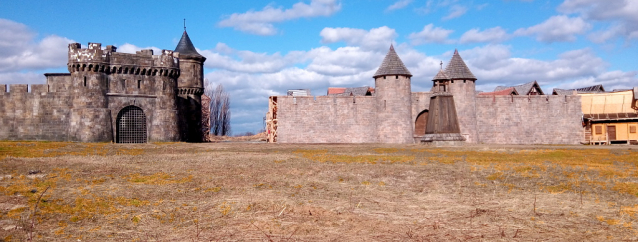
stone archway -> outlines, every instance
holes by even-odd
[[[425,135],[425,133],[428,117],[429,112],[426,108],[426,110],[423,110],[417,117],[415,123],[415,128],[414,135],[419,135],[417,136]]]
[[[116,135],[116,143],[147,143],[147,132],[146,117],[142,109],[136,106],[131,105],[124,108],[118,113],[116,126],[117,130]]]

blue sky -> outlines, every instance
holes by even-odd
[[[66,72],[66,45],[71,42],[87,43],[94,42],[117,46],[119,52],[133,52],[140,49],[174,49],[182,33],[185,17],[188,33],[199,52],[208,58],[205,64],[205,75],[211,87],[221,83],[231,95],[232,128],[234,133],[255,132],[263,128],[262,118],[267,110],[267,96],[285,94],[287,89],[310,88],[314,95],[325,95],[327,87],[374,86],[372,76],[380,64],[390,44],[394,44],[399,55],[413,75],[412,91],[428,91],[441,61],[447,63],[456,48],[477,78],[477,90],[492,91],[497,85],[514,85],[536,80],[547,93],[554,87],[572,88],[601,84],[608,90],[638,86],[638,68],[636,64],[638,37],[638,0],[575,0],[553,1],[525,0],[480,1],[442,0],[304,0],[282,1],[118,1],[94,2],[86,1],[41,1],[26,3],[22,1],[4,1],[0,7],[0,84],[24,83],[35,84],[45,82],[43,72]]]

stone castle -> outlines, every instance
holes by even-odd
[[[583,111],[588,110],[579,92],[570,90],[560,95],[544,95],[536,82],[509,88],[498,88],[498,92],[480,93],[475,90],[476,78],[456,50],[446,67],[433,78],[432,90],[428,92],[411,92],[412,76],[392,46],[374,76],[375,88],[329,88],[328,95],[312,97],[302,90],[292,91],[286,96],[272,96],[269,100],[269,110],[266,117],[266,128],[269,142],[294,143],[411,143],[432,142],[432,136],[442,141],[457,141],[469,143],[508,144],[576,144],[589,142],[592,122],[609,122],[605,126],[618,126],[618,120],[601,119],[586,121]],[[632,139],[638,140],[636,129],[638,122],[638,88],[626,92],[634,97],[623,102],[626,107],[622,114],[627,127],[627,143]]]
[[[89,43],[86,49],[78,43],[70,43],[68,51],[68,73],[46,73],[46,84],[31,85],[30,92],[28,85],[19,84],[13,85],[0,85],[0,140],[40,140],[96,142],[139,143],[151,141],[180,141],[197,142],[202,140],[201,115],[201,96],[204,90],[203,75],[203,63],[207,59],[197,52],[185,30],[182,37],[174,51],[164,50],[158,55],[153,55],[153,51],[149,49],[139,51],[135,54],[118,53],[115,46],[110,45],[103,49],[100,43]]]

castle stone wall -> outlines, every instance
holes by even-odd
[[[326,96],[308,97],[277,96],[278,142],[283,143],[377,143],[377,110],[375,97],[367,96],[346,97]]]
[[[477,142],[493,144],[577,144],[584,140],[583,129],[581,125],[582,113],[580,96],[562,96],[556,95],[544,96],[507,96],[476,96]],[[463,114],[459,113],[459,117]]]
[[[63,92],[47,92],[48,85],[31,85],[31,92],[27,92],[29,86],[21,84],[10,85],[9,92],[6,92],[6,85],[0,85],[0,118],[0,140],[46,140],[59,141],[68,140],[68,119],[70,115],[73,98],[69,93]]]
[[[417,117],[421,112],[425,110],[429,110],[429,106],[432,94],[434,94],[431,92],[416,92],[411,94],[412,98],[412,118],[411,118],[414,127],[414,121],[415,123]]]

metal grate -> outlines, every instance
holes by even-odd
[[[143,110],[138,107],[134,106],[128,106],[122,109],[118,115],[117,124],[117,143],[147,143],[146,117],[145,116]]]

